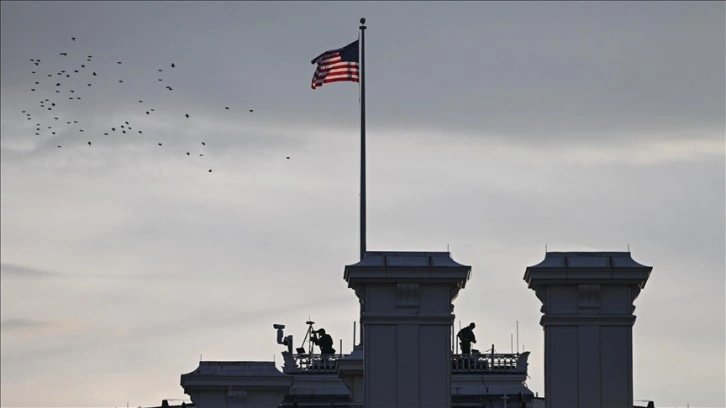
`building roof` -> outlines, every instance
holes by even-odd
[[[527,269],[534,268],[599,268],[651,268],[637,262],[632,259],[630,252],[547,252],[544,260],[538,264],[527,268]]]
[[[538,264],[526,268],[524,280],[528,282],[530,288],[540,284],[564,283],[605,282],[636,283],[643,288],[653,267],[640,264],[631,258],[631,252],[547,252],[543,261]]]
[[[444,267],[460,268],[464,267],[469,268],[468,266],[460,264],[452,259],[450,252],[429,252],[407,251],[366,251],[364,259],[357,263],[346,267],[372,267],[376,268],[395,267],[411,267],[415,268],[430,267],[435,267],[440,268]]]

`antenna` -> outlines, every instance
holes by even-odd
[[[450,252],[449,245],[449,243],[447,243],[447,252]]]
[[[510,351],[513,355],[514,354],[513,351],[514,347],[513,342],[513,334],[510,333]]]
[[[356,341],[356,321],[353,321],[353,346],[355,349]]]
[[[547,243],[546,245],[545,243],[545,253],[547,253],[548,247]]]
[[[516,341],[518,353],[519,353],[519,333],[518,324],[518,320],[516,320]]]
[[[630,250],[630,246],[628,242],[627,247],[627,252],[630,253],[631,251]]]

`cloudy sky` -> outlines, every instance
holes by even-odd
[[[541,3],[331,2],[1,2],[1,258],[1,406],[36,407],[151,405],[166,399],[185,399],[178,377],[195,369],[199,360],[281,360],[272,323],[283,323],[301,341],[309,316],[350,350],[358,300],[342,279],[344,266],[358,259],[359,103],[356,83],[336,83],[311,91],[312,57],[356,40],[359,17],[367,17],[368,247],[372,250],[451,250],[454,260],[473,266],[471,281],[455,301],[457,321],[476,321],[479,341],[508,353],[518,320],[520,345],[531,352],[528,386],[543,396],[543,337],[538,300],[522,279],[526,267],[542,261],[545,250],[631,250],[635,260],[655,268],[637,303],[634,337],[634,399],[656,401],[656,406],[725,407],[725,275],[724,2],[671,2]]]

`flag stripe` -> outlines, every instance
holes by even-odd
[[[311,83],[311,88],[314,89],[326,83],[346,81],[355,82],[359,82],[359,77],[358,40],[344,47],[336,50],[326,51],[311,61],[312,64],[318,64],[317,68],[313,76]]]

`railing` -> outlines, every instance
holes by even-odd
[[[283,351],[283,356],[285,360],[285,364],[283,368],[284,373],[292,374],[335,374],[337,367],[337,360],[345,356],[341,354],[290,354]]]
[[[494,373],[498,372],[503,373],[526,373],[527,369],[529,352],[525,352],[520,354],[496,354],[492,353],[486,354],[470,354],[466,355],[458,354],[452,355],[452,373],[481,373],[485,372],[490,373]]]
[[[493,353],[483,354],[478,353],[466,355],[458,354],[452,355],[452,373],[527,373],[529,351],[518,354],[497,354]],[[327,355],[315,354],[291,354],[287,352],[282,352],[285,362],[282,370],[287,374],[335,374],[337,369],[337,361],[345,356],[341,354],[331,354]]]

